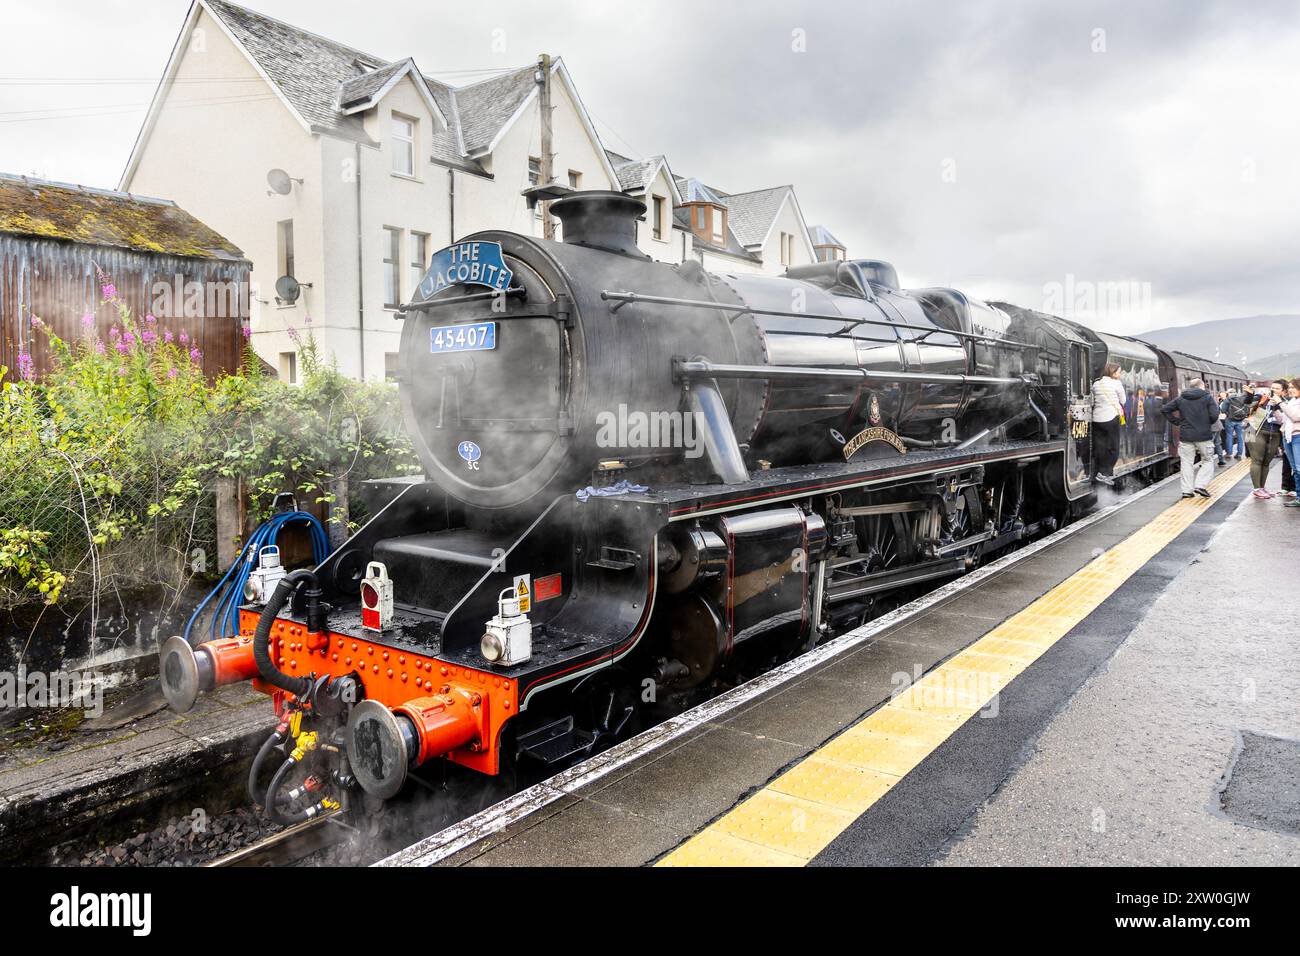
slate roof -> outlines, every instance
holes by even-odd
[[[360,75],[342,82],[338,94],[338,104],[345,108],[369,99],[377,94],[391,78],[402,71],[407,66],[408,60],[402,60]]]
[[[193,258],[243,260],[245,255],[225,238],[169,200],[28,178],[0,174],[0,233],[15,234]]]
[[[223,0],[204,0],[210,11],[221,19],[306,123],[321,132],[369,143],[360,115],[343,114],[338,105],[358,102],[378,91],[407,61],[391,62]],[[449,126],[445,129],[435,122],[428,135],[429,152],[436,161],[481,173],[484,168],[469,154],[486,149],[534,89],[534,64],[472,84],[456,88],[421,73]]]
[[[451,90],[457,107],[465,149],[469,154],[488,147],[495,136],[506,124],[535,88],[534,74],[537,66],[530,65],[507,74]]]
[[[620,185],[623,190],[644,190],[649,184],[663,158],[662,156],[654,156],[645,160],[639,161],[631,161],[615,166],[615,171],[618,177]]]
[[[761,244],[767,235],[785,199],[793,191],[791,186],[786,185],[744,193],[728,194],[723,201],[728,210],[728,224],[738,241],[745,247]]]

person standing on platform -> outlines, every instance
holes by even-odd
[[[1216,397],[1216,404],[1219,410],[1219,414],[1212,426],[1212,437],[1217,465],[1222,466],[1226,464],[1225,455],[1225,446],[1226,432],[1225,428],[1226,414],[1225,409],[1227,396],[1227,392],[1219,392]]]
[[[1244,436],[1245,428],[1253,398],[1242,389],[1229,392],[1225,404],[1226,454],[1236,460],[1240,460],[1246,455],[1246,444]]]
[[[1212,497],[1207,487],[1214,471],[1213,426],[1218,419],[1219,407],[1212,394],[1205,389],[1203,379],[1191,379],[1188,387],[1176,398],[1163,404],[1160,411],[1167,419],[1179,425],[1179,449],[1182,498],[1187,499],[1196,494],[1206,498]],[[1200,469],[1195,468],[1197,455],[1201,460]]]
[[[1101,377],[1093,383],[1092,392],[1093,405],[1092,418],[1097,480],[1107,485],[1114,485],[1114,469],[1120,450],[1120,429],[1125,423],[1126,392],[1120,378],[1120,366],[1112,361],[1105,366]]]
[[[1258,399],[1250,414],[1249,420],[1255,432],[1255,437],[1250,447],[1251,473],[1254,497],[1265,500],[1275,497],[1274,493],[1267,490],[1266,485],[1271,464],[1281,447],[1282,427],[1277,411],[1284,400],[1288,384],[1284,379],[1273,382],[1270,390]]]
[[[1286,460],[1289,464],[1293,479],[1291,491],[1285,493],[1293,499],[1285,506],[1290,507],[1300,507],[1300,499],[1297,499],[1297,491],[1294,486],[1294,477],[1300,470],[1300,379],[1294,379],[1289,383],[1285,400],[1280,404],[1278,414],[1282,431],[1282,447]]]

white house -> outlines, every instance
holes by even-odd
[[[255,349],[292,381],[298,373],[296,336],[310,324],[320,346],[349,375],[377,380],[393,369],[401,330],[394,310],[409,297],[434,251],[469,233],[489,227],[541,234],[541,218],[521,193],[540,170],[539,69],[535,64],[456,89],[426,76],[412,59],[390,62],[221,0],[195,0],[188,14],[122,178],[122,190],[170,196],[239,245],[254,264],[251,328]],[[555,180],[582,188],[619,189],[619,182],[563,63],[557,58],[551,67]],[[291,274],[302,287],[296,303],[277,300],[274,281]],[[284,195],[268,188],[268,172],[287,171],[290,186]],[[643,245],[654,255],[653,240],[648,234]]]
[[[309,322],[320,349],[348,375],[377,381],[395,370],[400,331],[395,309],[410,298],[434,251],[474,231],[491,228],[542,235],[541,210],[522,195],[542,175],[541,66],[535,63],[456,88],[425,75],[413,59],[385,60],[222,0],[194,0],[121,179],[120,190],[169,197],[237,244],[253,263],[250,327],[253,347],[289,381],[298,379],[298,341]],[[675,263],[693,257],[710,270],[783,272],[787,265],[814,261],[814,253],[794,191],[789,186],[732,195],[675,177],[662,155],[639,161],[605,151],[562,59],[550,62],[553,180],[570,188],[624,190],[646,201],[647,213],[638,230],[638,246],[654,259]],[[299,283],[296,301],[277,296],[276,283],[284,275]]]

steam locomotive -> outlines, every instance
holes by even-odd
[[[172,707],[187,710],[203,690],[247,678],[272,697],[280,723],[254,762],[249,789],[279,821],[291,822],[331,809],[358,788],[381,801],[395,796],[414,769],[443,759],[492,776],[525,763],[549,769],[597,751],[636,729],[647,714],[677,710],[877,615],[926,583],[960,574],[1019,541],[1051,531],[1094,504],[1089,388],[1107,361],[1119,362],[1130,400],[1117,477],[1147,482],[1168,470],[1171,444],[1157,404],[1192,375],[1234,385],[1243,374],[1010,304],[987,304],[950,289],[902,290],[892,265],[863,259],[791,267],[783,277],[709,274],[693,261],[673,266],[649,260],[635,244],[643,203],[619,192],[576,192],[552,203],[563,243],[494,230],[475,234],[438,253],[403,317],[400,402],[424,475],[371,483],[373,518],[317,568],[288,573],[240,612],[241,636],[193,646],[174,637],[162,649],[161,680]],[[273,754],[280,763],[268,785],[261,782]]]

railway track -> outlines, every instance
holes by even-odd
[[[337,810],[292,826],[238,850],[203,864],[207,867],[254,867],[291,865],[318,851],[337,844],[346,839],[349,829],[342,821],[341,812]]]

